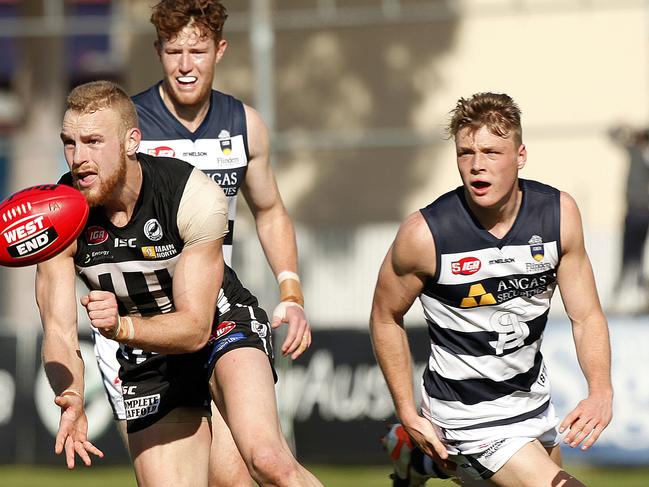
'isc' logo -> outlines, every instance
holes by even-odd
[[[481,261],[474,257],[466,257],[462,259],[451,263],[451,270],[453,274],[458,275],[471,275],[479,271],[481,267]]]

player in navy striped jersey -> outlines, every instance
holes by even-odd
[[[567,431],[564,441],[573,448],[580,445],[585,451],[595,442],[612,418],[612,387],[610,379],[610,348],[607,323],[600,306],[591,265],[584,247],[581,218],[575,201],[566,193],[534,181],[519,179],[518,174],[526,163],[527,152],[522,140],[519,108],[509,96],[503,94],[480,93],[458,101],[447,130],[455,140],[457,163],[463,185],[409,216],[401,226],[381,268],[375,292],[370,323],[374,351],[393,398],[398,419],[420,449],[467,485],[490,483],[501,486],[522,487],[576,486],[583,485],[561,469],[560,434]],[[550,397],[549,379],[540,348],[552,294],[558,284],[572,326],[577,355],[590,392],[559,424]],[[415,403],[411,380],[411,358],[402,318],[417,297],[421,300],[431,339],[431,354],[423,377],[421,410]],[[395,461],[394,485],[423,485],[428,478],[440,475],[421,455],[410,458],[402,452],[408,443],[398,439],[399,429],[393,427],[386,441]]]
[[[163,71],[163,80],[132,98],[137,108],[142,138],[139,151],[154,156],[170,156],[185,160],[201,170],[222,187],[228,201],[228,230],[222,250],[226,264],[231,265],[232,244],[235,224],[236,198],[241,189],[254,216],[260,243],[279,282],[281,303],[275,310],[272,324],[276,328],[282,321],[288,323],[288,333],[280,351],[296,360],[310,344],[311,334],[302,305],[303,298],[297,273],[297,252],[293,225],[282,202],[269,160],[269,136],[260,115],[253,109],[231,96],[212,89],[216,66],[226,51],[227,41],[221,37],[227,14],[224,6],[216,0],[178,0],[161,2],[153,8],[151,20],[156,29],[157,39],[155,46]],[[214,430],[210,479],[210,487],[252,485],[250,471],[259,476],[252,459],[263,445],[259,440],[248,445],[243,438],[238,440],[240,454],[219,410],[214,406],[212,420]],[[115,358],[115,344],[95,333],[95,348],[104,380],[118,423],[123,430],[125,416]],[[217,402],[225,387],[235,390],[241,378],[226,370],[228,363],[233,364],[249,351],[236,349],[218,362],[213,383]],[[235,416],[254,412],[231,405],[230,420],[244,422]],[[220,402],[222,411],[228,406]]]

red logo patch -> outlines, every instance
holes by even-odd
[[[451,263],[451,270],[453,274],[467,275],[471,275],[479,271],[481,267],[481,261],[474,257],[466,257],[462,259]]]
[[[231,331],[236,327],[236,323],[231,321],[224,321],[219,324],[216,330],[216,337],[217,339],[227,334]]]
[[[90,226],[86,231],[86,237],[89,245],[97,245],[102,243],[108,240],[108,232],[103,228],[99,226]]]
[[[172,147],[164,146],[160,146],[153,149],[148,149],[148,154],[151,155],[158,157],[175,157],[175,152]]]

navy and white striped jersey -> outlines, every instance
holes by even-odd
[[[550,387],[540,348],[551,300],[556,284],[556,269],[561,258],[560,235],[560,192],[554,188],[531,180],[519,180],[523,196],[519,212],[511,229],[502,239],[498,239],[482,227],[468,208],[462,186],[444,195],[421,211],[433,235],[436,251],[436,273],[428,279],[419,297],[428,323],[431,347],[428,366],[424,373],[424,388],[430,399],[431,420],[447,429],[466,429],[514,423],[538,414],[548,407],[550,399]]]
[[[240,187],[244,180],[249,159],[246,119],[243,103],[229,95],[212,90],[209,110],[204,120],[195,132],[191,132],[177,120],[164,104],[159,92],[160,82],[132,98],[137,110],[142,137],[139,151],[154,156],[175,157],[190,163],[205,173],[221,186],[228,200],[229,232],[224,241],[223,252],[226,264],[231,265],[233,233],[236,214],[236,198]]]

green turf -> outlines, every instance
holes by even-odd
[[[104,467],[78,468],[70,472],[64,467],[0,466],[0,487],[136,487],[134,477],[129,467]],[[390,467],[386,466],[372,467],[310,466],[308,468],[328,487],[390,487],[388,476]],[[649,487],[649,468],[633,468],[613,469],[578,467],[567,467],[568,471],[573,474],[589,487]],[[453,486],[450,482],[428,481],[428,486]]]

